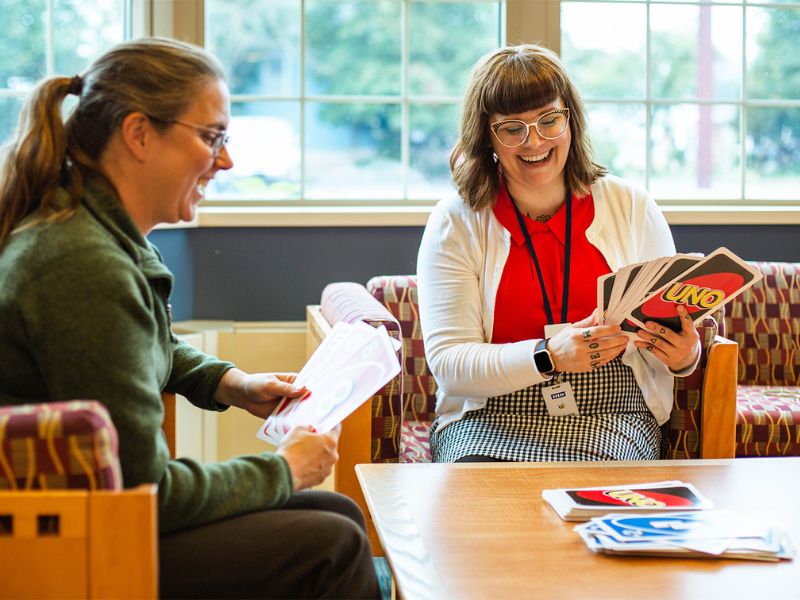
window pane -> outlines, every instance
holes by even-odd
[[[740,171],[739,108],[733,105],[712,105],[678,104],[652,107],[652,135],[650,191],[657,196],[677,199],[690,198],[740,198]]]
[[[397,94],[401,93],[401,38],[401,3],[396,0],[306,0],[306,94],[354,95],[376,95]]]
[[[270,0],[267,5],[261,0],[206,0],[206,45],[222,62],[232,94],[251,94],[293,96],[299,95],[300,51],[300,3],[295,0]]]
[[[748,198],[785,199],[797,199],[800,186],[800,108],[749,108],[747,118],[747,157],[746,194]]]
[[[46,74],[45,36],[45,19],[46,15],[45,0],[2,0],[2,13],[3,29],[0,35],[0,88],[21,89],[28,89]]]
[[[249,103],[233,102],[232,107],[232,117],[229,129],[231,140],[227,147],[234,164],[231,170],[218,172],[208,189],[208,197],[221,196],[227,199],[295,199],[300,197],[300,163],[299,106],[293,102],[261,102]]]
[[[800,9],[784,9],[748,8],[747,17],[748,97],[762,99],[800,99],[800,54],[798,50],[798,31],[800,31]],[[796,113],[800,119],[800,110]]]
[[[55,0],[53,4],[54,60],[55,73],[70,76],[82,71],[104,51],[124,38],[124,22],[125,0]]]
[[[651,94],[657,98],[695,98],[736,99],[740,98],[742,47],[742,9],[738,7],[651,5],[651,36],[650,45],[651,67]]]
[[[458,3],[420,2],[409,4],[409,93],[413,95],[459,95],[463,94],[472,65],[484,54],[497,47],[499,42],[499,6],[497,2],[483,3]]]
[[[456,141],[460,111],[460,105],[411,105],[409,115],[410,170],[408,185],[408,195],[412,198],[437,199],[442,197],[452,188],[449,167],[449,153]]]
[[[646,116],[645,105],[640,103],[620,104],[592,104],[587,105],[590,137],[598,162],[607,167],[612,174],[627,178],[643,186],[645,185]]]
[[[400,106],[392,104],[369,104],[317,103],[306,104],[305,120],[305,197],[317,199],[398,199],[402,197],[402,171],[400,157],[401,138],[400,131]]]
[[[22,106],[23,98],[19,97],[8,97],[4,98],[0,98],[0,147],[9,141],[11,136],[16,129],[19,113]]]
[[[641,98],[645,96],[646,8],[644,4],[630,4],[600,2],[595,4],[581,3],[563,3],[561,10],[561,26],[562,32],[561,55],[568,70],[584,98]]]

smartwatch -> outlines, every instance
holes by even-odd
[[[537,342],[533,353],[534,363],[540,374],[547,376],[551,376],[555,373],[555,369],[551,354],[550,353],[547,348],[547,339],[542,339]]]

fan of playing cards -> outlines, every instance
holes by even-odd
[[[715,311],[762,278],[762,273],[725,248],[720,248],[705,257],[681,254],[626,266],[618,271],[598,278],[597,286],[598,304],[601,324],[620,324],[624,332],[632,335],[648,321],[654,321],[677,332],[681,330],[680,320],[676,313],[676,305],[683,305],[694,322]]]
[[[778,527],[733,512],[720,510],[639,515],[619,514],[610,514],[598,517],[574,527],[593,552],[610,554],[711,558],[730,558],[767,561],[790,560],[795,556],[795,551],[786,533]]]
[[[257,437],[276,445],[294,426],[313,426],[318,433],[326,433],[336,426],[401,371],[397,355],[399,343],[390,337],[384,326],[374,328],[362,322],[353,324],[338,322],[298,374],[295,383],[306,386],[310,392],[299,398],[282,399],[257,433]]]

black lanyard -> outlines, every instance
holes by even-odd
[[[565,262],[560,323],[567,323],[567,318],[570,263],[571,237],[571,208],[572,200],[570,190],[566,189],[566,196],[565,257]],[[509,193],[510,198],[515,209],[516,215],[529,252],[534,263],[538,280],[541,288],[545,312],[549,324],[554,324],[552,312],[548,296],[539,263],[535,252],[531,237],[522,215],[514,199]]]

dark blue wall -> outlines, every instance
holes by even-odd
[[[189,241],[194,230],[190,229],[168,229],[152,231],[147,238],[157,246],[164,260],[175,276],[175,281],[171,298],[173,320],[187,320],[192,318],[192,310],[194,279],[194,269],[197,263],[193,259],[192,253]]]
[[[177,278],[172,301],[174,319],[224,319],[247,321],[304,320],[305,305],[318,302],[323,286],[332,281],[354,281],[365,283],[370,277],[380,274],[406,274],[415,272],[416,255],[423,229],[419,227],[313,228],[211,228],[158,230],[149,237],[160,249],[166,262]],[[800,226],[726,225],[682,225],[671,227],[678,252],[710,252],[722,245],[747,260],[800,261]]]

